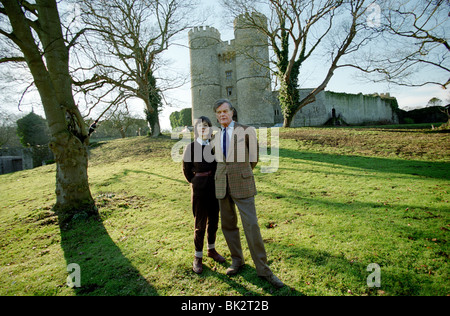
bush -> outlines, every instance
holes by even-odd
[[[180,112],[174,111],[176,112],[171,113],[170,117],[169,117],[172,129],[174,129],[178,127],[191,126],[192,124],[192,113],[191,108],[184,108],[186,109],[182,109]]]
[[[17,121],[17,135],[19,136],[21,144],[25,147],[41,145],[45,145],[49,143],[50,137],[48,126],[46,120],[33,112],[32,112]]]

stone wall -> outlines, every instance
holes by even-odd
[[[344,122],[350,125],[357,125],[373,123],[375,124],[379,123],[394,124],[398,123],[398,118],[393,108],[393,101],[395,104],[395,99],[387,96],[339,93],[324,91],[317,95],[315,102],[306,106],[299,111],[294,118],[293,127],[310,126],[318,126],[323,125],[332,118],[333,107],[334,108],[336,117],[340,117]],[[301,98],[313,89],[300,89]]]
[[[22,157],[20,156],[0,156],[0,174],[5,174],[23,170],[23,164]]]
[[[0,174],[13,172],[17,171],[31,169],[43,165],[46,161],[53,160],[54,158],[53,154],[47,145],[32,147],[25,148],[21,147],[11,148],[4,148],[0,149]]]

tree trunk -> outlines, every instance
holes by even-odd
[[[55,156],[56,164],[56,196],[57,200],[54,209],[58,215],[61,226],[70,222],[75,215],[86,217],[93,215],[98,215],[89,187],[87,170],[88,162],[87,148],[79,139],[72,135],[65,133],[55,139],[49,144]]]
[[[292,122],[293,118],[293,116],[289,115],[285,115],[284,118],[283,127],[291,127]]]
[[[36,0],[38,19],[35,23],[27,19],[19,1],[2,1],[13,31],[8,37],[19,47],[23,54],[40,95],[51,135],[50,147],[54,154],[57,166],[56,179],[56,200],[55,210],[59,217],[61,226],[71,220],[74,215],[79,213],[87,215],[97,214],[97,210],[90,192],[87,174],[87,147],[89,139],[81,114],[75,104],[72,93],[72,79],[68,71],[69,54],[64,42],[56,1],[52,0]],[[31,24],[36,29],[44,51],[45,63],[31,30]]]
[[[153,108],[152,106],[147,103],[145,112],[146,116],[147,123],[150,130],[151,136],[152,137],[156,137],[160,136],[161,133],[160,128],[158,111]]]
[[[159,123],[159,119],[157,120],[156,121],[152,127],[151,131],[152,133],[152,137],[157,137],[161,135],[160,125]]]

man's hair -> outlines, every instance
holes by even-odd
[[[225,103],[227,103],[228,104],[231,111],[235,110],[234,109],[234,107],[233,107],[231,102],[227,99],[221,99],[216,101],[213,107],[214,112],[216,112],[217,108],[224,104]]]

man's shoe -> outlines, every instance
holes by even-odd
[[[207,256],[211,258],[215,261],[221,263],[225,262],[226,261],[224,257],[219,254],[215,249],[209,249],[207,253]]]
[[[202,258],[197,258],[199,257],[194,256],[193,269],[194,272],[198,274],[201,274],[203,270],[202,262]]]
[[[268,276],[262,276],[262,278],[266,279],[271,285],[278,289],[284,287],[284,283],[277,277],[273,274],[272,274]]]
[[[242,265],[238,265],[232,264],[226,271],[226,275],[236,275],[239,271],[242,266],[243,268],[243,263]]]

